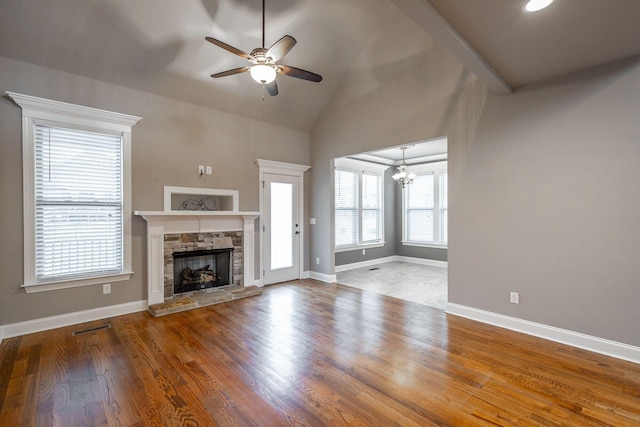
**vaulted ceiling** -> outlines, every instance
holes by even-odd
[[[640,0],[557,0],[546,10],[533,14],[522,13],[523,0],[266,0],[266,47],[287,33],[299,41],[281,62],[321,74],[324,79],[318,84],[278,75],[279,96],[269,97],[246,73],[213,80],[209,74],[246,65],[246,61],[205,41],[205,36],[212,36],[247,52],[261,45],[261,0],[1,0],[0,5],[0,55],[14,59],[149,92],[295,129],[309,130],[333,97],[354,62],[374,38],[380,44],[378,30],[391,31],[387,17],[402,12],[404,18],[393,20],[397,27],[415,26],[432,37],[497,93],[506,94],[523,86],[615,61],[640,55]]]

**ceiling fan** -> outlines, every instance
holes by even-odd
[[[276,74],[280,74],[314,82],[321,82],[322,76],[309,71],[294,67],[276,63],[281,59],[292,49],[297,42],[292,36],[286,35],[277,41],[268,49],[264,47],[265,43],[265,0],[262,1],[262,47],[254,48],[249,55],[241,50],[209,36],[205,38],[209,42],[232,53],[248,60],[251,65],[212,74],[211,77],[218,78],[243,73],[249,71],[252,78],[265,87],[270,96],[274,96],[278,94],[278,89],[276,81]]]

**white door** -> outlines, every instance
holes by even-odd
[[[298,177],[264,173],[264,205],[263,232],[265,247],[264,285],[293,280],[300,278],[299,274],[300,252],[300,243],[301,230],[298,194],[298,188],[299,182]]]

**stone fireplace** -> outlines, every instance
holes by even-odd
[[[196,233],[164,234],[164,295],[165,299],[177,294],[199,290],[230,285],[240,286],[243,282],[243,245],[242,232],[223,232],[219,233]]]
[[[220,242],[230,238],[233,249],[233,286],[244,288],[254,285],[255,261],[254,257],[255,239],[255,220],[260,216],[259,212],[223,211],[135,211],[134,213],[144,218],[147,222],[147,246],[148,306],[162,304],[173,295],[173,283],[169,285],[164,279],[168,275],[165,255],[168,250],[171,267],[170,281],[173,282],[173,249],[180,251],[214,249],[220,249]],[[171,248],[165,248],[165,238],[167,245]]]

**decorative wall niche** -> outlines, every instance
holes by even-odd
[[[164,186],[164,211],[212,211],[235,212],[239,211],[239,203],[238,198],[239,194],[238,190],[211,189],[203,188]]]

